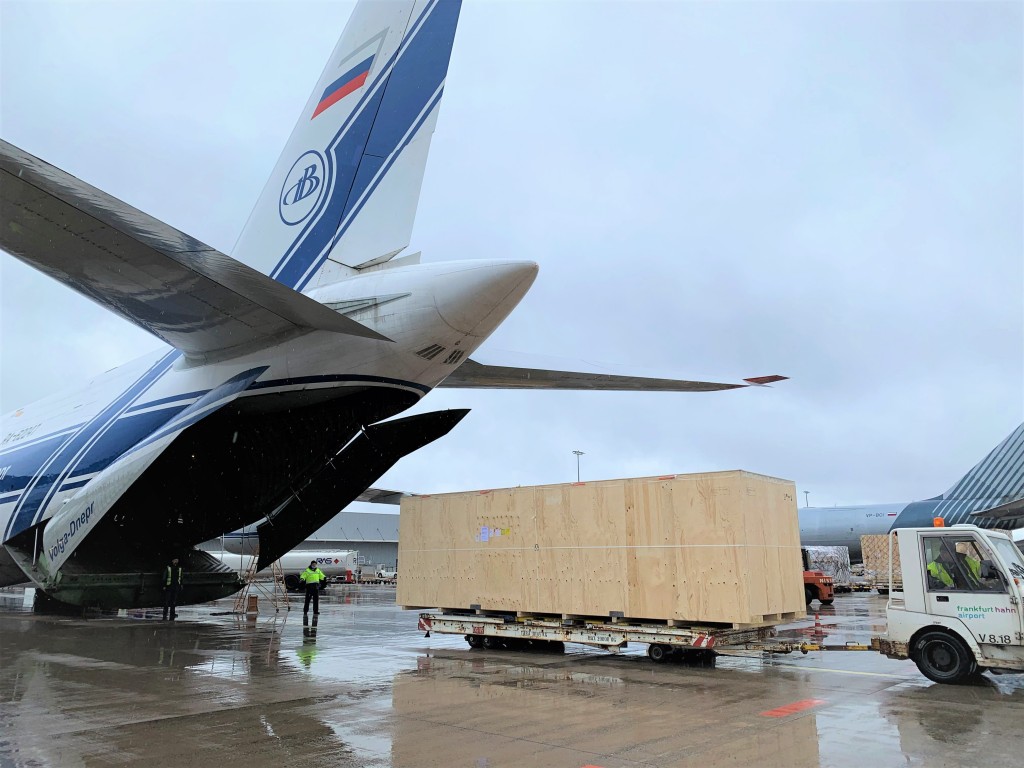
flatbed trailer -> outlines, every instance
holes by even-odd
[[[869,646],[825,646],[813,643],[777,641],[774,626],[742,628],[695,626],[670,626],[660,623],[625,623],[587,619],[560,619],[552,617],[531,617],[441,611],[420,613],[418,628],[429,636],[431,632],[463,635],[471,648],[522,650],[533,649],[563,650],[565,643],[583,644],[617,653],[632,642],[648,644],[648,657],[659,663],[680,656],[693,660],[709,659],[718,653],[734,651],[758,651],[772,653],[808,652],[812,650],[870,650]]]

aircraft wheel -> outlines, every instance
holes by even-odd
[[[923,634],[914,644],[913,658],[922,674],[936,683],[957,684],[977,673],[977,664],[970,651],[960,639],[944,632],[934,631]]]

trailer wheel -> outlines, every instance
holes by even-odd
[[[470,647],[476,649],[482,647],[483,643],[483,637],[479,635],[466,635],[465,638]]]
[[[915,644],[913,658],[922,674],[936,683],[956,684],[962,682],[977,672],[977,664],[969,650],[960,639],[944,632],[934,631],[923,634]]]
[[[819,601],[821,605],[832,605],[834,602],[834,598],[830,599],[823,599]]]
[[[650,659],[657,663],[662,663],[666,661],[670,655],[672,650],[671,646],[656,643],[652,643],[648,647],[647,653]]]
[[[500,638],[491,636],[484,636],[482,639],[482,646],[484,649],[493,650],[499,649],[503,647],[503,643]]]

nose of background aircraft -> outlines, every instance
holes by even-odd
[[[453,264],[452,270],[440,276],[434,288],[435,305],[440,316],[449,326],[460,332],[481,336],[485,336],[495,329],[519,302],[533,283],[538,271],[538,265],[531,261],[468,261],[465,266]]]

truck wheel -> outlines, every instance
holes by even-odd
[[[820,600],[820,604],[823,605],[832,605],[834,602],[834,598],[830,599],[824,599]]]
[[[298,576],[294,574],[289,574],[285,576],[284,581],[286,589],[290,591],[299,591],[301,585]]]
[[[650,659],[657,663],[662,663],[667,660],[671,652],[671,646],[662,644],[653,643],[649,645],[647,653]]]
[[[944,632],[927,632],[916,641],[913,659],[922,673],[931,680],[938,683],[955,684],[960,683],[977,672],[977,664],[968,648],[957,638]]]
[[[806,605],[810,605],[816,597],[816,592],[809,586],[805,586],[805,601]]]

